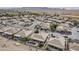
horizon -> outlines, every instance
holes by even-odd
[[[62,9],[73,10],[79,10],[79,7],[0,7],[0,9],[7,9],[18,8],[44,8],[53,9],[57,8],[58,9]]]

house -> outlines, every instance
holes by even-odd
[[[5,26],[1,24],[0,25],[0,29]]]
[[[6,20],[8,18],[4,16],[1,17],[2,20]]]
[[[67,26],[71,28],[75,26],[74,25],[72,22],[67,21],[65,24],[65,26]]]
[[[4,36],[3,35],[3,33],[11,28],[12,27],[6,26],[4,26],[0,28],[0,35]]]
[[[47,43],[47,45],[48,45],[46,49],[51,51],[56,50],[56,51],[60,51],[64,50],[65,40],[62,36],[62,38],[60,37],[50,37]]]
[[[58,26],[57,25],[56,32],[63,34],[67,34],[68,35],[72,34],[71,29],[67,26],[66,26],[63,24],[62,24]]]
[[[14,34],[20,31],[22,29],[18,28],[11,27],[11,28],[4,32],[3,35],[7,38],[12,38]]]
[[[69,46],[69,50],[72,51],[79,51],[79,44],[77,43],[70,43]]]
[[[27,18],[23,18],[24,22],[32,22]]]
[[[38,46],[43,45],[46,41],[48,37],[48,33],[42,32],[38,32],[40,33],[34,33],[30,36],[31,40],[28,42],[30,42],[29,46],[30,45],[36,46],[34,45]]]
[[[25,25],[25,22],[19,22],[18,25],[23,26]]]
[[[20,31],[14,35],[14,39],[19,39],[24,38],[30,36],[33,32],[33,30],[24,30],[24,29]]]
[[[55,22],[55,23],[59,23],[59,24],[63,23],[63,20],[54,19],[50,18],[49,20]]]
[[[50,29],[50,23],[48,23],[42,22],[40,25],[42,29]]]

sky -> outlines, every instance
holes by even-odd
[[[79,7],[79,3],[78,0],[0,0],[0,7]]]

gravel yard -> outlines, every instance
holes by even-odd
[[[25,45],[19,43],[11,40],[9,40],[3,37],[0,37],[0,51],[36,51],[37,49],[36,48]]]

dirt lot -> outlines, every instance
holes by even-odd
[[[11,40],[9,40],[3,37],[0,37],[0,51],[35,51],[37,49],[35,48],[21,44]]]

